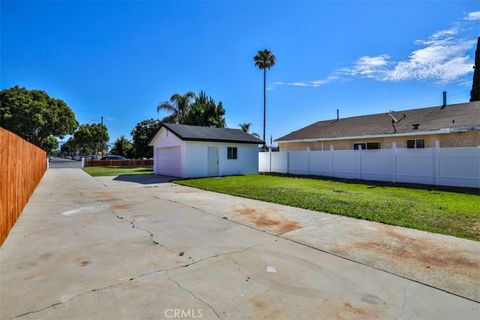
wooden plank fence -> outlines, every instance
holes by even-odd
[[[104,166],[109,166],[130,167],[151,166],[153,166],[153,160],[135,160],[131,159],[133,160],[85,160],[85,167]]]
[[[47,159],[46,154],[43,150],[21,138],[13,133],[0,127],[0,246],[2,245],[7,236],[42,177],[47,168]]]

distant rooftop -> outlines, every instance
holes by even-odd
[[[275,140],[279,142],[296,140],[334,138],[379,135],[410,133],[448,129],[460,131],[476,130],[480,130],[480,102],[473,102],[449,105],[445,107],[439,106],[424,108],[387,112],[376,114],[358,116],[336,119],[320,121],[288,134]],[[392,123],[392,116],[400,122],[395,123],[396,133]]]

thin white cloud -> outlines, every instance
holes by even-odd
[[[361,57],[356,61],[352,67],[342,68],[338,70],[342,74],[353,76],[358,76],[370,78],[378,78],[383,74],[388,71],[388,68],[392,63],[389,55],[383,54],[385,55],[371,56],[365,56]]]
[[[327,77],[322,79],[310,81],[297,81],[291,82],[275,81],[269,85],[265,88],[269,91],[273,90],[277,87],[287,85],[285,86],[302,87],[319,87],[327,84],[333,81],[340,79],[340,77],[336,76],[329,76]]]
[[[464,18],[466,20],[472,21],[476,20],[480,20],[480,11],[473,11],[475,12],[471,12],[467,14]]]
[[[404,60],[393,60],[390,55],[364,56],[358,59],[352,67],[344,68],[340,69],[339,72],[346,75],[370,78],[382,81],[425,80],[431,80],[444,83],[458,80],[462,78],[472,71],[473,60],[468,53],[475,46],[475,40],[454,37],[458,34],[458,29],[453,28],[437,32],[433,34],[426,40],[418,40],[414,43],[423,47],[410,53],[409,57]]]
[[[323,85],[327,84],[340,78],[337,76],[330,76],[323,79],[316,80],[310,81],[300,81],[290,82],[286,84],[290,86],[301,87],[319,87]]]
[[[459,31],[458,28],[454,27],[454,28],[442,30],[434,33],[434,34],[431,35],[430,40],[424,41],[420,40],[420,43],[426,44],[427,43],[431,40],[441,39],[441,38],[454,36],[454,35],[458,34]]]

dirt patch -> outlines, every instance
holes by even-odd
[[[474,236],[479,237],[480,237],[480,222],[479,222],[472,224],[472,226],[470,228],[471,231]]]
[[[354,243],[350,243],[338,247],[332,250],[342,254],[351,252],[368,251],[373,253],[378,256],[382,256],[387,257],[392,260],[396,260],[400,263],[408,262],[429,269],[439,269],[443,270],[447,268],[453,270],[479,274],[480,266],[480,260],[471,257],[476,255],[472,252],[465,252],[460,249],[449,247],[425,238],[413,238],[402,234],[391,227],[385,226],[381,231],[381,236],[376,240]]]
[[[257,208],[245,207],[234,210],[241,215],[247,217],[251,223],[258,227],[262,229],[268,229],[268,230],[278,234],[282,234],[298,229],[302,227],[299,223],[289,220],[277,212],[277,210],[269,210]]]

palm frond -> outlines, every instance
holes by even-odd
[[[241,123],[238,125],[244,133],[249,133],[250,127],[251,127],[251,123]]]
[[[157,107],[157,113],[163,110],[164,111],[170,112],[172,113],[176,112],[176,111],[175,107],[168,102],[162,102],[164,103],[159,103]]]

